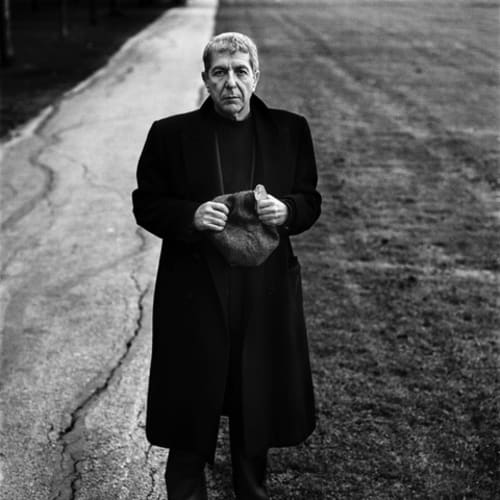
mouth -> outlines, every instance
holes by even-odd
[[[225,96],[224,95],[223,100],[233,101],[231,100],[239,100],[239,96]]]

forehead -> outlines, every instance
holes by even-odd
[[[245,66],[251,69],[250,56],[249,54],[244,52],[238,51],[231,53],[228,51],[220,51],[212,53],[210,69],[214,67],[228,67]]]

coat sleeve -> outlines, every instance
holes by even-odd
[[[291,235],[300,233],[310,228],[318,218],[321,212],[321,196],[317,190],[317,184],[318,178],[312,139],[309,126],[305,118],[301,117],[299,141],[294,181],[291,193],[283,197],[283,201],[287,204],[290,213],[286,224],[285,230]]]
[[[174,166],[172,156],[167,154],[165,144],[165,138],[161,136],[157,121],[154,122],[149,132],[138,163],[137,172],[137,188],[132,192],[133,211],[138,225],[155,235],[163,239],[170,239],[188,242],[198,241],[200,235],[193,225],[194,214],[200,203],[180,198],[174,184],[179,182],[179,178],[173,172]]]

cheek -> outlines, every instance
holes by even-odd
[[[212,84],[208,86],[209,92],[215,95],[215,96],[219,94],[220,92],[220,86],[216,84]]]
[[[239,87],[242,92],[247,93],[251,91],[252,91],[252,83],[247,81],[242,81],[244,82],[240,82]]]

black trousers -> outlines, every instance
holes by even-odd
[[[229,290],[228,301],[230,340],[230,356],[223,412],[229,416],[230,444],[233,478],[233,485],[237,500],[268,500],[265,484],[267,461],[267,449],[257,455],[249,456],[245,451],[245,443],[243,430],[244,424],[244,418],[241,401],[241,359],[242,355],[244,326],[246,321],[245,312],[246,274],[251,270],[234,267],[229,274]],[[194,452],[185,450],[171,449],[169,453],[166,472],[166,479],[168,500],[207,500],[207,495],[204,470],[205,464],[205,458]]]

